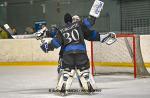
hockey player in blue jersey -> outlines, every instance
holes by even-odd
[[[58,84],[56,88],[61,92],[66,92],[70,87],[76,70],[82,84],[83,89],[88,92],[93,92],[96,87],[95,84],[94,80],[92,76],[89,71],[89,60],[87,56],[85,43],[84,40],[84,39],[91,40],[97,40],[102,42],[111,37],[111,34],[107,34],[107,37],[105,34],[105,37],[101,37],[100,34],[95,31],[92,31],[89,29],[93,24],[95,20],[93,19],[89,23],[90,18],[83,20],[83,22],[80,22],[80,21],[72,23],[72,19],[71,15],[67,13],[64,18],[66,25],[61,28],[59,28],[58,32],[52,41],[48,43],[47,42],[42,45],[41,47],[43,51],[47,52],[51,50],[53,51],[55,47],[56,48],[57,48],[61,46],[63,51],[62,58],[63,58],[62,65],[64,69],[62,72],[62,75],[59,80]],[[90,38],[89,36],[90,34]]]
[[[108,41],[108,39],[113,39],[114,35],[113,33],[110,33],[103,35],[93,30],[90,30],[90,28],[94,25],[95,21],[95,20],[98,15],[97,11],[99,12],[97,9],[95,13],[95,11],[90,13],[90,17],[83,19],[83,21],[72,22],[72,18],[70,14],[68,12],[64,17],[64,18],[66,25],[58,29],[56,36],[49,42],[45,42],[41,45],[41,49],[45,52],[52,51],[56,48],[61,47],[62,53],[62,62],[63,70],[59,80],[56,88],[59,92],[63,93],[67,93],[67,89],[68,91],[70,87],[75,73],[76,71],[79,78],[82,86],[85,91],[91,93],[89,92],[94,92],[96,88],[94,79],[89,71],[89,60],[87,56],[85,43],[83,39],[92,40],[110,43],[114,41]],[[92,14],[92,13],[94,13],[93,17]],[[100,2],[98,0],[96,1]]]

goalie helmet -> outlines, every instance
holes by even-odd
[[[64,15],[64,22],[67,23],[72,23],[72,18],[71,14],[67,13]]]
[[[72,18],[72,22],[76,22],[81,20],[79,16],[78,15],[74,15]]]

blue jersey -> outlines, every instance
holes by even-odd
[[[64,26],[58,29],[58,31],[56,35],[52,40],[50,44],[51,47],[53,48],[57,48],[61,46],[61,52],[62,50],[64,54],[75,53],[86,53],[86,46],[84,40],[85,39],[90,40],[94,40],[98,38],[96,38],[98,33],[89,29],[93,26],[94,22],[87,18],[84,19],[83,20],[83,21],[67,24]]]

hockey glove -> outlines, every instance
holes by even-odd
[[[116,38],[116,34],[113,32],[109,32],[109,33],[102,35],[100,35],[100,41],[103,43],[107,43],[105,44],[110,45],[114,43],[117,39]]]
[[[35,33],[36,39],[39,40],[43,39],[46,35],[47,30],[48,31],[47,27],[43,27],[43,28],[39,30],[39,31]]]
[[[40,48],[45,52],[43,53],[48,53],[49,49],[50,50],[48,46],[48,42],[43,42],[40,46]]]
[[[90,9],[89,15],[94,16],[92,17],[98,18],[100,15],[100,13],[103,8],[104,2],[103,2],[99,0],[95,0],[93,5],[92,6],[91,11]]]
[[[50,33],[48,33],[50,37],[54,38],[55,34],[56,35],[58,31],[58,29],[56,25],[52,25],[50,31]]]

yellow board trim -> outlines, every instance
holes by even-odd
[[[129,63],[123,62],[119,63],[121,62],[94,62],[94,65],[97,66],[104,66],[108,67],[106,66],[111,67],[109,66],[114,67],[133,67],[133,63]],[[146,68],[147,67],[150,67],[150,63],[145,63]]]
[[[150,68],[150,63],[145,63],[145,66]]]
[[[0,62],[0,66],[57,66],[58,64],[58,62]],[[133,67],[133,64],[131,63],[121,62],[123,63],[115,62],[94,62],[94,65],[97,66],[104,66],[108,67],[106,66],[110,67],[108,66],[115,67]],[[145,63],[146,68],[147,67],[150,67],[150,63]]]
[[[115,62],[94,62],[94,65],[97,66],[106,66],[119,67],[133,67],[133,64],[131,63],[121,62],[123,63]]]
[[[58,65],[58,62],[0,62],[0,66],[43,66],[41,65],[48,66],[53,66]]]

